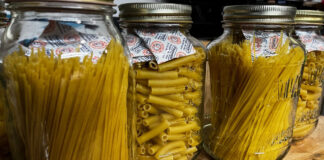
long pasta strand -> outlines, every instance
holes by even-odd
[[[9,108],[12,113],[15,125],[25,145],[26,155],[27,159],[38,160],[50,159],[55,160],[108,160],[112,159],[117,160],[128,160],[127,132],[127,114],[126,105],[129,65],[126,57],[120,44],[114,40],[112,40],[106,50],[107,54],[103,54],[99,61],[95,64],[91,62],[92,57],[85,57],[81,64],[78,58],[64,59],[54,58],[52,54],[49,58],[43,50],[39,50],[36,54],[32,53],[30,57],[26,57],[22,51],[8,55],[4,60],[4,67],[6,82],[6,95],[9,104]]]
[[[206,138],[204,143],[210,153],[221,159],[227,160],[238,159],[276,159],[286,150],[291,140],[293,119],[293,112],[296,99],[298,84],[300,77],[300,73],[304,58],[303,50],[299,47],[289,49],[289,39],[283,45],[280,39],[279,46],[276,51],[277,56],[267,57],[259,57],[252,62],[250,42],[244,42],[240,44],[233,44],[229,41],[225,41],[211,48],[210,53],[211,86],[212,102],[211,107],[212,111],[211,120],[212,132],[206,135],[210,136]]]

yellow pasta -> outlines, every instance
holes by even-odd
[[[179,86],[175,87],[160,87],[162,88],[152,87],[151,90],[151,94],[154,95],[168,95],[173,94],[182,93],[186,91],[187,91],[188,88],[185,86]]]
[[[190,107],[186,107],[180,110],[184,111],[182,112],[185,113],[187,115],[193,115],[197,113],[198,111],[196,107],[194,107],[188,106]]]
[[[265,57],[261,56],[252,58],[251,44],[249,41],[237,42],[230,38],[225,40],[210,47],[209,61],[210,71],[211,94],[212,100],[210,114],[210,127],[206,128],[208,134],[204,140],[204,145],[207,152],[220,159],[226,160],[241,159],[265,159],[269,160],[276,159],[286,151],[290,143],[292,132],[294,106],[298,89],[298,83],[304,59],[304,52],[302,48],[289,46],[290,40],[288,39],[284,42],[281,35],[274,56]]]
[[[187,99],[197,99],[202,96],[202,95],[201,91],[196,91],[194,92],[189,92],[184,94],[184,97]]]
[[[196,152],[198,150],[197,147],[192,147],[190,148],[189,148],[183,153],[187,154]]]
[[[194,122],[189,122],[188,124],[181,126],[169,127],[167,130],[168,134],[177,134],[186,132],[192,130],[198,130],[200,129],[197,122],[193,121]]]
[[[96,64],[92,62],[92,56],[85,57],[81,63],[79,58],[72,58],[68,59],[54,58],[53,52],[50,56],[46,55],[44,49],[39,49],[37,53],[33,53],[29,56],[25,56],[25,53],[21,50],[8,55],[3,59],[4,78],[6,81],[6,86],[5,91],[8,102],[8,106],[12,112],[13,119],[17,130],[24,143],[26,159],[40,160],[45,158],[55,160],[78,160],[82,159],[91,160],[105,159],[128,160],[127,115],[126,104],[129,67],[128,61],[119,42],[112,39],[104,54],[103,54]]]
[[[145,111],[152,114],[159,114],[160,113],[156,108],[149,104],[144,104],[143,109]]]
[[[171,156],[165,156],[158,159],[160,160],[174,160],[173,155],[169,155]]]
[[[173,149],[167,153],[169,154],[173,154],[174,155],[180,152],[182,152],[186,151],[187,148],[185,147],[181,147]]]
[[[161,119],[159,115],[155,115],[157,116],[151,116],[143,120],[143,125],[145,126],[149,126],[149,125],[154,123],[160,121],[160,119]]]
[[[136,93],[136,100],[141,104],[145,104],[147,100],[147,97],[143,95],[138,93],[137,95]]]
[[[184,77],[179,77],[181,78],[166,80],[156,80],[152,79],[148,80],[148,85],[151,87],[170,87],[182,85],[187,85],[189,81],[189,79]]]
[[[181,156],[181,157],[174,159],[177,160],[188,160],[187,156]]]
[[[136,78],[139,79],[174,79],[178,78],[178,72],[174,71],[161,72],[157,72],[144,70],[137,70],[136,73]]]
[[[181,67],[183,68],[179,68],[179,72],[178,70],[179,75],[185,76],[189,78],[191,78],[197,81],[202,81],[202,76],[198,73],[194,71],[189,70],[191,69],[185,68]]]
[[[307,60],[304,69],[303,77],[301,86],[300,97],[298,103],[293,136],[294,140],[298,140],[302,139],[311,133],[315,129],[316,125],[317,118],[319,115],[320,105],[322,101],[321,98],[322,94],[323,72],[324,68],[323,66],[324,62],[323,59],[324,55],[324,51],[313,51],[307,53]]]
[[[185,118],[180,118],[170,121],[171,125],[171,126],[178,125],[183,125],[187,123]]]
[[[149,67],[154,70],[157,70],[158,68],[158,64],[154,61],[150,61],[149,63]]]
[[[193,54],[195,55],[186,56],[181,58],[179,58],[168,63],[161,64],[158,66],[158,70],[161,72],[170,70],[178,68],[184,65],[194,61],[198,58],[197,54]]]
[[[137,152],[140,154],[145,154],[146,152],[146,150],[144,146],[142,145],[137,148]]]
[[[160,141],[166,142],[168,139],[168,135],[166,133],[162,132],[163,133],[159,134],[158,138],[162,140]]]
[[[169,142],[170,141],[174,141],[183,140],[187,139],[186,135],[184,134],[169,134],[168,137]]]
[[[176,142],[171,142],[167,144],[160,148],[160,150],[155,154],[155,158],[160,159],[162,156],[163,158],[163,155],[172,149],[179,147],[185,147],[185,142],[183,141],[174,141]]]
[[[139,111],[139,116],[142,118],[148,118],[149,116],[148,112],[144,111]]]
[[[180,102],[174,101],[159,97],[151,95],[149,95],[149,97],[147,101],[148,102],[150,103],[159,105],[169,107],[175,108],[179,108],[180,109],[185,107],[187,105],[185,104]]]
[[[150,155],[154,155],[157,151],[160,147],[161,149],[161,146],[159,145],[155,145],[151,147],[150,147],[148,151],[148,152]]]
[[[170,123],[166,120],[163,121],[163,122],[151,130],[143,134],[139,137],[137,138],[137,142],[140,144],[142,144],[147,141],[153,138],[161,133],[170,126]]]
[[[174,108],[171,108],[163,106],[157,106],[159,109],[168,113],[175,116],[176,117],[180,118],[181,117],[184,115],[182,111]]]
[[[170,114],[164,113],[162,113],[161,116],[162,118],[168,120],[172,120],[176,118],[175,116]]]
[[[148,95],[150,92],[150,90],[146,87],[138,83],[136,85],[136,91],[145,95]]]
[[[308,93],[306,100],[308,101],[312,101],[317,100],[321,97],[321,92],[317,92],[319,93],[315,93],[311,94],[313,93]]]
[[[173,100],[183,102],[185,101],[184,94],[178,93],[180,94],[177,94],[163,95],[159,97],[165,98],[171,100]],[[187,92],[190,93],[192,92]]]
[[[148,159],[152,160],[171,159],[178,159],[185,156],[188,159],[192,159],[197,150],[186,154],[187,147],[196,147],[201,142],[201,138],[196,136],[200,134],[200,121],[198,115],[198,108],[202,107],[203,97],[204,64],[206,56],[204,48],[196,48],[196,53],[192,55],[183,57],[159,64],[154,61],[143,63],[134,63],[136,75],[136,101],[142,105],[136,108],[137,118],[141,119],[142,124],[136,127],[137,132],[141,134],[136,134],[137,145],[153,144],[153,146],[147,147],[147,152],[143,154],[138,153],[135,155],[137,159],[142,160]],[[143,113],[143,111],[149,114],[149,118],[144,118],[138,113]],[[169,122],[166,129],[160,124],[165,121]],[[180,146],[173,146],[174,142],[185,144]],[[179,133],[173,133],[174,128]],[[170,128],[173,132],[167,132]],[[163,127],[162,129],[158,127]]]

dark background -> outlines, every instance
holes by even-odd
[[[311,1],[295,0],[213,0],[167,0],[167,2],[174,3],[188,4],[192,6],[193,11],[192,15],[194,23],[191,30],[191,34],[195,37],[200,39],[211,40],[221,35],[223,31],[221,24],[222,18],[222,11],[224,6],[228,5],[251,4],[270,4],[289,5],[297,7],[299,9],[321,9],[323,4],[316,2]]]

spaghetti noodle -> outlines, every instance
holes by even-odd
[[[9,55],[4,58],[4,68],[6,83],[6,95],[8,100],[9,108],[12,113],[15,125],[18,131],[20,136],[23,140],[27,159],[40,160],[46,159],[57,160],[102,160],[106,159],[123,160],[128,160],[127,131],[127,116],[126,103],[129,65],[121,44],[112,39],[105,53],[95,65],[92,61],[92,57],[85,57],[81,64],[79,58],[72,58],[68,59],[54,58],[53,52],[50,57],[46,55],[44,50],[38,50],[37,54],[32,53],[28,58],[23,51],[16,52]]]
[[[275,56],[267,57],[259,57],[253,61],[251,54],[251,46],[249,42],[245,41],[238,44],[234,44],[229,40],[223,41],[210,48],[210,57],[211,96],[212,100],[211,107],[211,126],[206,129],[206,136],[204,139],[205,150],[218,158],[226,160],[241,159],[265,159],[269,160],[278,158],[287,148],[291,140],[294,108],[297,92],[300,73],[304,58],[304,51],[299,47],[289,48],[289,39],[283,45],[281,37]]]

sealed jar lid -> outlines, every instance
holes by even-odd
[[[190,5],[177,4],[167,3],[127,3],[119,6],[120,14],[120,22],[125,22],[133,23],[139,22],[172,23],[192,23],[192,21],[191,14],[192,10]]]
[[[113,5],[113,0],[5,0],[5,2],[9,3],[9,9],[14,10],[18,8],[29,9],[39,9],[43,8],[60,9],[69,9],[90,10],[106,10],[108,5],[109,7]]]
[[[248,23],[269,24],[294,24],[294,19],[296,12],[296,8],[294,7],[289,6],[269,5],[235,5],[231,6],[225,6],[223,12],[223,22],[226,23]]]
[[[323,11],[313,10],[297,10],[295,20],[296,24],[300,24],[313,25],[323,25],[324,23],[324,13]]]

